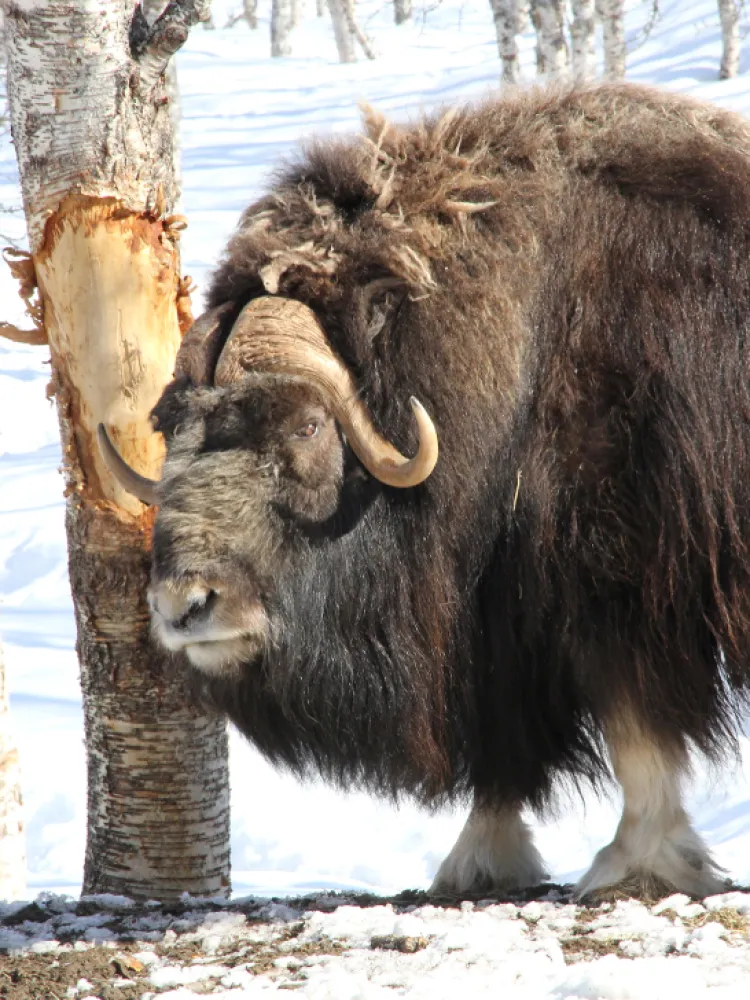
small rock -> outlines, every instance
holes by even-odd
[[[428,946],[429,942],[427,938],[423,937],[396,935],[372,936],[370,944],[371,948],[375,949],[396,951],[409,954],[422,950]]]

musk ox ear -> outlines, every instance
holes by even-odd
[[[225,338],[222,324],[223,318],[235,307],[231,301],[218,307],[206,311],[195,320],[183,338],[176,357],[174,373],[175,378],[188,378],[196,385],[209,385],[213,380],[213,372]]]
[[[408,287],[402,280],[392,275],[375,279],[356,289],[352,297],[352,308],[358,327],[365,332],[366,340],[371,343],[380,335],[389,322],[394,317],[408,293]]]

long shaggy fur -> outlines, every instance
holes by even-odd
[[[234,303],[232,318],[249,299],[270,292],[300,299],[314,309],[384,434],[407,454],[413,446],[409,396],[423,400],[441,435],[441,461],[425,485],[403,492],[366,483],[347,489],[348,528],[304,539],[276,582],[276,634],[259,663],[249,665],[238,681],[212,681],[212,698],[270,758],[303,772],[312,767],[335,780],[432,802],[470,790],[491,803],[544,802],[557,775],[596,780],[603,774],[602,731],[624,712],[664,750],[690,742],[709,755],[729,746],[750,679],[750,382],[748,332],[750,312],[750,130],[742,119],[722,110],[649,90],[620,85],[553,93],[535,92],[427,118],[412,127],[394,127],[367,110],[364,137],[314,144],[279,176],[270,193],[248,209],[214,278],[208,304]]]

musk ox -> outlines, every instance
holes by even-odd
[[[153,418],[168,447],[161,481],[153,484],[122,465],[102,434],[109,460],[130,489],[160,506],[154,529],[151,603],[155,635],[201,674],[210,698],[270,760],[298,772],[430,804],[468,796],[473,811],[432,888],[458,893],[538,884],[545,872],[521,809],[545,809],[556,783],[618,781],[625,799],[621,823],[577,888],[582,895],[613,885],[658,882],[700,897],[724,886],[718,869],[683,808],[680,787],[693,749],[715,759],[733,746],[750,678],[750,125],[736,115],[680,97],[624,85],[524,93],[396,126],[367,111],[365,136],[312,143],[244,215],[210,286],[208,311],[188,334]]]

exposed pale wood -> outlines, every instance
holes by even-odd
[[[36,272],[45,304],[45,318],[58,382],[71,388],[71,417],[77,457],[86,475],[77,489],[97,483],[96,497],[115,503],[120,509],[138,516],[142,506],[116,484],[108,472],[95,441],[98,423],[106,424],[124,460],[152,478],[158,478],[163,457],[163,441],[152,432],[149,415],[171,374],[180,336],[176,307],[178,285],[176,249],[170,240],[160,238],[164,230],[160,221],[129,212],[120,202],[69,196],[47,225],[48,239],[36,258]]]

